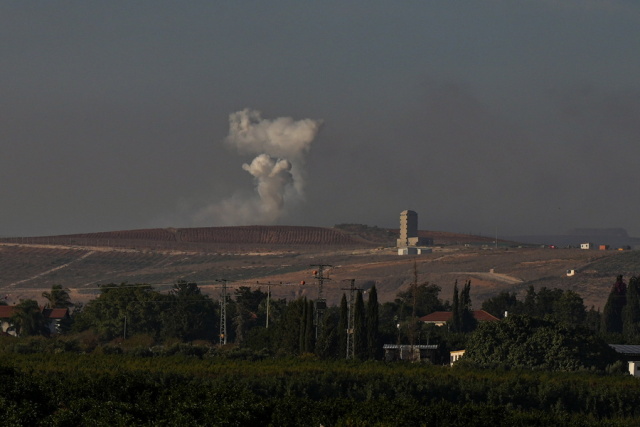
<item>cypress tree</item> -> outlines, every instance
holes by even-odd
[[[448,322],[450,331],[455,332],[461,332],[461,312],[457,282],[457,280],[454,285],[453,295],[452,300],[452,315],[450,321]]]
[[[314,302],[310,300],[307,304],[306,318],[305,325],[305,346],[304,351],[309,353],[313,353],[315,349],[315,339],[314,316]]]
[[[465,284],[461,293],[461,297],[459,302],[460,320],[460,332],[470,332],[474,330],[476,326],[476,321],[473,315],[470,294],[471,281],[469,279]]]
[[[358,291],[356,295],[356,298],[354,306],[354,347],[355,357],[359,359],[366,359],[367,355],[367,337],[365,317],[365,309],[362,292]]]
[[[626,297],[626,304],[622,311],[623,323],[623,332],[627,342],[637,341],[640,337],[640,279],[634,276],[629,281]]]
[[[347,338],[348,316],[348,306],[346,296],[343,292],[340,304],[339,318],[338,325],[337,335],[338,345],[337,347],[338,351],[337,358],[346,358],[346,342]]]
[[[305,346],[306,345],[307,315],[308,306],[306,296],[301,302],[301,309],[299,321],[299,325],[298,334],[299,338],[298,349],[298,354],[304,353],[306,349]]]
[[[319,336],[315,343],[315,352],[321,359],[334,358],[339,356],[337,352],[338,347],[337,336],[337,331],[338,311],[335,309],[328,310],[323,317],[323,326]]]
[[[367,322],[367,337],[368,359],[377,359],[381,354],[381,349],[379,343],[379,307],[376,288],[375,285],[370,289],[367,307],[367,314],[366,318]]]
[[[534,286],[530,285],[528,289],[524,300],[523,307],[523,314],[530,316],[535,316],[536,314],[537,297]]]
[[[300,331],[302,318],[302,314],[304,301],[301,299],[297,299],[287,304],[282,318],[282,322],[278,325],[279,331],[279,335],[280,349],[289,354],[298,354],[300,350]]]
[[[623,333],[622,311],[626,303],[626,285],[623,280],[623,276],[619,275],[612,287],[603,311],[602,320],[602,333]]]

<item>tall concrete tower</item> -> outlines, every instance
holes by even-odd
[[[411,210],[406,210],[401,212],[400,217],[400,235],[397,241],[397,247],[400,248],[404,247],[415,246],[419,244],[418,229],[418,216],[416,212]]]

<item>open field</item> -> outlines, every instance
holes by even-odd
[[[523,247],[504,241],[496,248],[491,239],[450,233],[421,231],[421,236],[434,238],[434,253],[418,256],[398,256],[394,247],[396,230],[385,230],[363,226],[336,228],[304,227],[272,227],[256,226],[189,229],[162,229],[123,231],[80,235],[0,239],[0,292],[10,304],[24,298],[37,298],[55,283],[70,288],[73,301],[86,301],[98,293],[100,283],[150,283],[163,290],[180,280],[195,282],[215,298],[219,292],[220,280],[227,280],[230,286],[261,286],[263,290],[271,283],[274,297],[291,299],[298,296],[317,297],[317,287],[312,272],[317,264],[329,264],[328,280],[324,285],[326,298],[330,304],[337,304],[349,279],[355,279],[358,286],[366,289],[376,283],[381,302],[391,300],[414,280],[414,265],[419,283],[428,282],[442,287],[441,298],[449,299],[455,282],[471,280],[473,305],[478,308],[484,300],[504,290],[523,294],[529,285],[575,290],[583,297],[587,306],[603,307],[611,285],[619,273],[628,277],[636,273],[640,262],[640,251],[586,251],[578,249],[552,249],[536,247]],[[575,269],[577,274],[571,278],[566,276],[567,269]]]

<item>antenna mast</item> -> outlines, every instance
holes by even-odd
[[[329,278],[324,276],[324,269],[333,267],[332,265],[325,264],[309,265],[318,269],[314,271],[314,277],[316,278],[318,286],[318,294],[317,298],[315,302],[315,335],[316,341],[320,334],[322,320],[324,313],[326,309],[326,300],[323,294],[323,287],[324,281],[329,281]]]

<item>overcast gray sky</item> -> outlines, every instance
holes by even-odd
[[[348,222],[397,228],[399,213],[408,208],[418,212],[420,229],[494,234],[551,234],[577,227],[622,227],[640,237],[640,187],[638,183],[640,148],[640,3],[631,0],[503,1],[231,1],[4,1],[0,1],[0,236],[48,235],[156,227],[213,226],[266,223],[325,226]],[[294,151],[277,151],[278,140],[258,141],[255,150],[245,147],[247,135],[280,138],[294,128],[308,131]],[[230,114],[243,112],[254,117],[241,138],[230,130]]]

